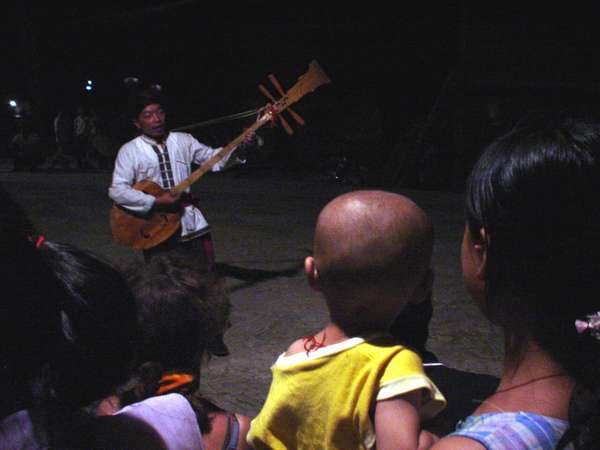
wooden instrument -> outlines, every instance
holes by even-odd
[[[180,228],[181,209],[173,211],[164,211],[152,210],[148,213],[143,215],[134,213],[121,206],[114,204],[110,214],[110,224],[113,237],[117,243],[139,250],[150,249],[171,237]],[[309,65],[308,69],[288,91],[282,94],[281,98],[272,104],[264,106],[262,114],[255,123],[234,139],[192,173],[183,181],[171,189],[172,193],[179,194],[183,192],[212,168],[216,164],[231,153],[251,134],[267,123],[278,118],[278,114],[287,109],[294,103],[323,84],[330,83],[330,79],[317,62],[313,60]],[[161,194],[164,190],[157,184],[148,180],[144,180],[132,185],[133,188],[154,196]],[[275,86],[278,91],[282,88],[278,82]],[[270,76],[272,83],[274,76]]]

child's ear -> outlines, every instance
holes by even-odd
[[[485,276],[487,261],[487,254],[489,246],[490,238],[483,226],[479,231],[479,241],[473,246],[477,264],[477,268],[476,275],[479,279],[484,280]]]
[[[309,286],[313,289],[318,291],[320,290],[318,285],[319,277],[318,271],[316,266],[316,262],[312,256],[305,257],[304,266],[305,273]]]

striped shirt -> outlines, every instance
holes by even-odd
[[[568,422],[563,420],[525,412],[515,413],[491,413],[468,417],[458,423],[456,431],[450,435],[473,439],[482,445],[488,450],[551,450],[555,448],[562,436],[568,428]]]

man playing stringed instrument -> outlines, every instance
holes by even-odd
[[[170,132],[167,127],[164,97],[159,86],[155,85],[150,88],[133,94],[129,100],[129,113],[134,125],[139,130],[140,135],[122,146],[119,151],[116,159],[109,196],[115,203],[133,214],[145,215],[154,211],[181,211],[181,228],[167,240],[149,249],[144,249],[144,257],[146,261],[158,253],[183,250],[188,250],[203,253],[209,270],[214,270],[215,261],[214,252],[210,231],[210,226],[187,189],[181,194],[172,193],[171,189],[190,175],[192,164],[203,164],[220,150],[212,148],[197,141],[191,134],[179,132]],[[164,190],[155,196],[133,188],[134,184],[143,180],[149,180],[161,186]],[[211,171],[219,171],[227,166],[245,162],[239,158],[230,158],[230,154],[212,167]],[[253,132],[241,145],[246,146],[254,137]]]

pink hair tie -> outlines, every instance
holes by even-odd
[[[583,334],[589,332],[595,339],[600,340],[600,312],[595,313],[587,316],[587,320],[575,320],[575,327],[578,334]]]
[[[581,334],[585,332],[589,327],[589,323],[581,320],[576,320],[575,323],[576,330],[578,334]]]

